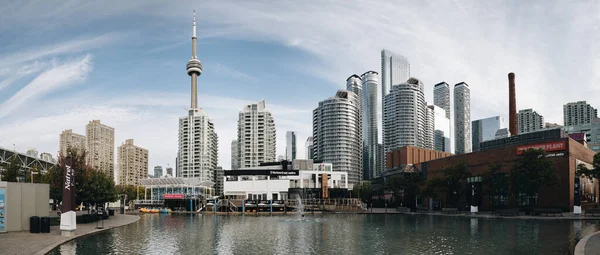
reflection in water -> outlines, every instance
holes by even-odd
[[[537,220],[495,219],[430,216],[432,215],[307,215],[304,220],[298,220],[294,217],[279,216],[267,217],[244,216],[186,215],[156,215],[141,215],[140,221],[130,225],[89,236],[67,243],[52,251],[50,255],[92,254],[295,254],[477,254],[571,254],[578,240],[583,236],[600,229],[599,221]]]

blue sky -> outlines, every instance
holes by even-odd
[[[463,81],[471,86],[472,120],[498,115],[507,116],[507,72],[515,72],[517,76],[517,104],[519,109],[534,108],[550,122],[562,123],[562,104],[585,99],[598,108],[600,69],[600,3],[593,1],[215,1],[132,1],[17,1],[3,5],[0,11],[0,146],[24,151],[31,147],[56,154],[60,132],[66,128],[84,134],[86,123],[95,118],[116,129],[116,146],[131,138],[150,151],[150,166],[173,164],[177,150],[177,118],[186,114],[184,107],[189,106],[190,79],[185,73],[185,65],[191,54],[191,30],[192,10],[196,9],[198,22],[198,56],[204,67],[199,82],[199,103],[214,121],[219,138],[219,165],[230,167],[230,141],[236,137],[237,113],[245,104],[263,99],[273,112],[277,128],[277,155],[284,154],[285,131],[298,131],[299,154],[304,156],[304,142],[311,133],[311,113],[319,101],[334,95],[335,91],[344,87],[346,77],[370,70],[380,71],[380,49],[385,48],[407,57],[411,63],[411,75],[421,79],[426,84],[426,100],[432,102],[432,86],[441,80],[453,84]]]

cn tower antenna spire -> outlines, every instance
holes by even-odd
[[[191,58],[188,62],[186,67],[188,75],[191,77],[191,109],[198,109],[197,88],[197,78],[201,75],[202,71],[202,63],[198,60],[196,52],[196,43],[197,39],[196,34],[196,18],[195,11],[194,9],[193,24],[192,49],[192,54]]]

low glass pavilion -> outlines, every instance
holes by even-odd
[[[141,205],[160,205],[164,204],[165,200],[204,200],[213,196],[214,192],[214,182],[210,181],[201,181],[200,178],[165,177],[163,178],[149,178],[140,180],[140,185],[144,187],[144,194],[138,194],[138,200],[136,200],[136,204]]]

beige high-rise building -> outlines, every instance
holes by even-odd
[[[148,175],[148,170],[149,166],[148,159],[148,150],[134,145],[134,139],[128,139],[122,145],[118,147],[117,157],[118,165],[118,185],[138,185],[140,179],[146,179]]]
[[[114,149],[115,145],[114,138],[114,128],[101,124],[100,120],[92,120],[86,126],[87,148],[86,161],[88,165],[94,167],[96,170],[101,171],[108,175],[112,179],[114,179]]]
[[[86,136],[79,134],[73,132],[72,129],[67,129],[69,130],[65,130],[60,134],[59,149],[61,155],[67,155],[67,150],[70,148],[75,148],[79,151],[87,151],[87,141]]]
[[[274,119],[270,111],[266,108],[265,101],[263,99],[257,103],[247,105],[239,112],[238,127],[238,152],[239,162],[238,167],[242,169],[257,166],[261,163],[266,162],[275,162],[276,158],[276,131]]]

